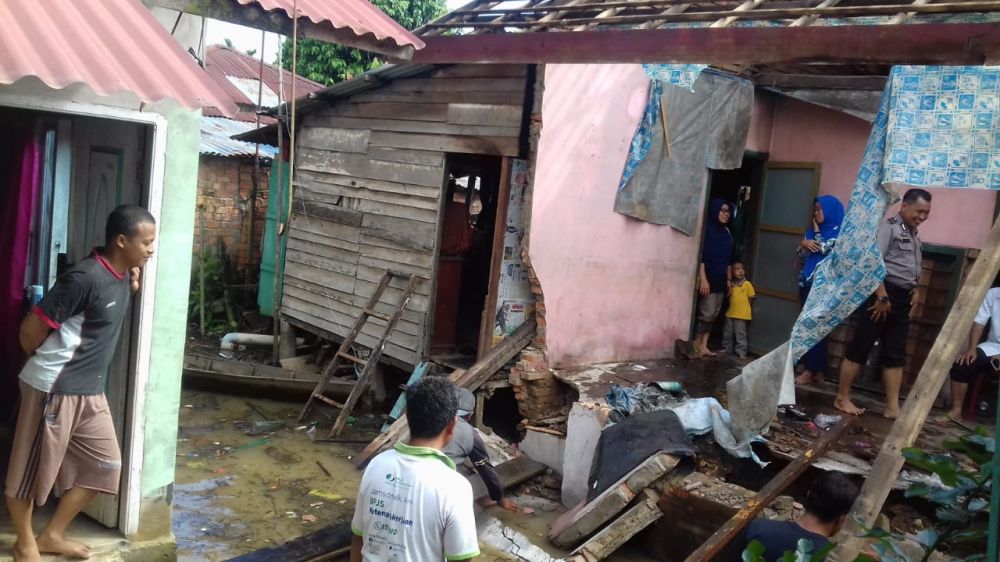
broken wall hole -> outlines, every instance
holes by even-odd
[[[515,443],[521,440],[520,424],[524,421],[519,411],[518,403],[512,388],[497,388],[485,399],[482,420],[484,425],[483,430],[490,430],[511,443]]]

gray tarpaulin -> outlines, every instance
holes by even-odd
[[[673,85],[665,85],[660,100],[660,107],[667,122],[669,149],[665,149],[662,118],[655,120],[650,150],[638,165],[629,181],[617,194],[614,211],[645,221],[670,226],[688,235],[694,235],[701,212],[702,193],[707,181],[707,169],[735,169],[741,166],[752,111],[754,87],[748,80],[704,71],[695,83],[693,91]]]

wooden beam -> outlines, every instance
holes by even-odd
[[[291,37],[293,30],[293,18],[283,10],[266,11],[257,1],[245,5],[233,0],[141,0],[145,5],[173,10],[272,32]],[[335,28],[328,22],[318,24],[313,22],[307,17],[299,17],[298,27],[300,35],[306,37],[382,54],[400,60],[410,60],[414,52],[413,46],[398,46],[393,39],[378,40],[369,35],[358,35],[349,27]]]
[[[639,501],[619,518],[610,524],[574,551],[567,562],[591,562],[605,559],[641,531],[661,518],[663,515],[658,506],[659,495],[651,490],[647,489],[641,492]]]
[[[687,558],[685,562],[697,562],[714,559],[758,514],[779,496],[781,492],[801,476],[816,459],[823,455],[830,445],[838,441],[855,421],[855,417],[845,416],[840,423],[821,437],[813,448],[805,451],[789,464],[761,489],[747,505],[731,518],[711,537]]]
[[[883,91],[887,80],[887,76],[837,76],[817,74],[795,74],[773,73],[763,73],[752,77],[752,81],[757,85],[763,87],[772,87],[782,89],[791,89],[850,90]]]
[[[864,544],[858,535],[862,525],[870,526],[878,515],[904,463],[902,450],[913,445],[934,403],[942,386],[949,377],[950,369],[957,355],[963,348],[975,316],[1000,267],[1000,218],[994,224],[991,234],[972,267],[940,331],[941,336],[936,339],[906,399],[899,417],[894,423],[883,444],[845,526],[838,537],[839,546],[836,551],[838,560],[854,560]]]
[[[530,318],[510,336],[504,340],[470,368],[464,371],[460,370],[454,372],[449,376],[450,380],[458,386],[471,390],[475,390],[485,382],[489,377],[511,360],[529,343],[535,332],[536,322],[534,318]],[[389,429],[378,436],[363,450],[354,459],[354,465],[362,468],[370,458],[389,447],[408,433],[408,424],[405,414],[390,425]]]
[[[557,33],[507,33],[430,37],[426,39],[427,46],[415,54],[413,62],[427,64],[462,63],[661,63],[758,64],[826,62],[839,63],[981,65],[1000,62],[1000,25],[984,24],[921,24],[918,33],[910,26],[865,26],[686,28],[588,31]]]
[[[773,8],[742,12],[741,19],[766,20],[778,20],[812,15],[834,17],[892,16],[898,14],[901,9],[906,9],[907,13],[922,14],[954,15],[965,13],[975,13],[994,12],[1000,10],[1000,3],[995,0],[982,1],[972,0],[967,2],[949,2],[937,4],[912,4],[904,6],[897,4],[846,6]],[[593,23],[593,17],[573,17],[552,20],[541,26],[538,21],[474,22],[460,22],[443,24],[428,24],[427,28],[448,29],[474,28],[478,30],[512,28],[569,28]],[[646,23],[652,19],[665,23],[713,21],[732,16],[732,10],[712,10],[708,11],[687,12],[674,15],[657,17],[644,14],[632,14],[605,18],[601,23],[617,25],[632,25]]]

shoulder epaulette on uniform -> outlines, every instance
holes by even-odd
[[[888,218],[887,217],[887,222],[891,224],[897,224],[899,220],[899,219],[898,215],[894,215]]]

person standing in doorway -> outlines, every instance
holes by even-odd
[[[708,348],[708,341],[712,327],[721,309],[724,298],[731,286],[732,270],[733,237],[728,227],[731,215],[731,205],[723,199],[713,199],[710,204],[708,217],[705,228],[699,272],[699,297],[695,342],[696,353],[700,356],[717,356]]]
[[[836,243],[845,214],[844,205],[833,195],[822,195],[815,200],[812,225],[801,242],[798,253],[801,266],[799,281],[799,292],[801,304],[804,306],[812,286],[814,274],[819,265],[833,249]],[[795,379],[795,384],[806,384],[823,381],[828,362],[827,341],[825,337],[805,354],[801,360],[804,370]]]
[[[114,356],[132,295],[139,290],[141,269],[155,252],[156,224],[152,214],[139,206],[127,205],[116,208],[108,217],[105,232],[106,245],[67,271],[20,325],[20,343],[28,359],[20,374],[20,405],[5,490],[8,507],[16,533],[13,558],[19,562],[40,561],[40,554],[56,554],[79,558],[90,558],[90,547],[66,537],[66,530],[73,519],[99,493],[118,494],[121,455],[105,393],[105,377]],[[44,504],[54,487],[63,494],[52,518],[36,539],[31,525],[34,504]]]
[[[739,261],[733,261],[732,268],[733,278],[729,295],[729,305],[726,313],[723,336],[724,348],[727,353],[734,354],[740,359],[745,359],[748,352],[748,338],[749,326],[752,319],[752,303],[756,296],[753,285],[745,278],[745,268],[743,263]]]
[[[876,341],[881,341],[880,358],[886,395],[884,417],[894,419],[900,414],[899,398],[909,325],[918,301],[918,288],[922,266],[922,251],[917,229],[928,217],[931,210],[931,193],[915,187],[905,193],[899,213],[882,221],[877,232],[877,239],[887,272],[886,277],[866,304],[857,324],[853,339],[847,350],[841,367],[838,392],[834,405],[838,409],[851,415],[860,415],[865,412],[851,401],[851,387]]]
[[[441,451],[452,441],[458,419],[458,398],[455,385],[444,377],[428,376],[406,388],[407,416],[410,434],[409,443],[398,442],[395,447],[376,456],[363,474],[351,527],[353,535],[350,562],[362,562],[468,560],[479,556],[472,487],[468,480],[457,472],[454,462]]]

